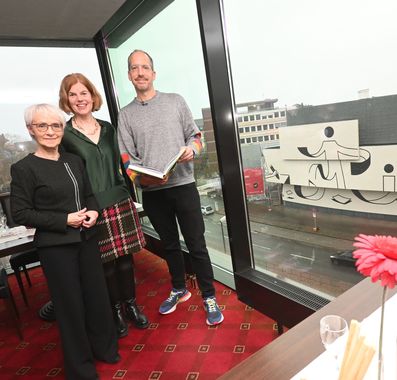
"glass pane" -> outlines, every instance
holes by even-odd
[[[28,132],[24,122],[24,109],[33,104],[42,103],[58,104],[58,94],[61,81],[64,76],[73,72],[80,72],[86,75],[95,85],[103,96],[104,103],[100,111],[96,112],[95,116],[101,119],[110,120],[97,59],[95,48],[61,48],[27,47],[0,47],[0,112],[2,119],[0,126],[0,195],[6,196],[10,189],[10,165],[23,158],[27,153],[35,151],[35,145]],[[4,265],[6,269],[10,269],[8,257],[1,259],[0,266]]]
[[[232,271],[230,252],[224,214],[224,210],[214,138],[213,130],[206,130],[206,123],[210,118],[208,92],[195,1],[191,0],[176,0],[119,46],[113,46],[112,41],[119,41],[114,35],[107,40],[109,57],[121,108],[135,98],[135,90],[128,78],[127,59],[130,53],[135,49],[141,49],[148,52],[152,56],[156,73],[155,88],[163,92],[177,93],[183,96],[191,110],[196,123],[203,132],[204,150],[200,156],[195,158],[195,174],[196,184],[200,194],[203,216],[205,221],[207,246],[210,252],[212,263],[228,272]],[[151,227],[147,219],[144,224]],[[215,276],[220,280],[215,270]]]
[[[337,296],[362,279],[355,269],[351,254],[354,237],[360,233],[368,234],[395,235],[397,228],[397,144],[395,127],[397,120],[397,78],[395,74],[397,55],[392,47],[397,36],[394,18],[397,8],[397,2],[384,2],[381,7],[375,1],[303,1],[284,0],[276,1],[248,0],[244,2],[224,0],[226,26],[236,103],[236,110],[243,161],[246,192],[252,235],[255,269],[330,299]]]
[[[101,109],[94,116],[109,121],[109,116],[95,49],[91,48],[60,48],[16,47],[0,47],[0,98],[0,112],[2,116],[2,122],[0,126],[0,193],[9,192],[10,174],[10,165],[22,158],[28,153],[34,151],[35,146],[28,132],[24,122],[24,111],[28,106],[38,103],[48,103],[57,105],[59,88],[62,78],[66,75],[73,72],[80,72],[86,75],[95,85],[103,96],[104,104]]]

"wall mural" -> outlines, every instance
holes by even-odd
[[[280,128],[280,149],[262,149],[265,168],[265,181],[283,184],[283,200],[312,206],[332,208],[353,211],[397,215],[397,149],[396,145],[370,146],[361,147],[358,145],[359,129],[358,120],[348,120],[335,122],[311,124]]]
[[[333,160],[342,161],[351,161],[359,158],[359,143],[358,120],[348,120],[329,123],[322,123],[302,125],[290,127],[280,128],[279,131],[281,153],[284,160],[316,160],[329,161]]]

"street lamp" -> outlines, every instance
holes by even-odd
[[[312,209],[313,223],[314,223],[313,230],[314,231],[316,232],[319,231],[319,227],[317,225],[317,212],[315,208]]]

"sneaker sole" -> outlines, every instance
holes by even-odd
[[[160,314],[164,315],[169,314],[175,311],[178,304],[187,301],[191,296],[191,294],[188,290],[188,293],[186,294],[178,300],[176,304],[169,310],[165,312],[158,311],[160,312]]]
[[[210,326],[214,326],[219,324],[223,322],[224,318],[223,313],[222,316],[221,320],[213,323],[210,323],[208,319],[206,320],[206,324]]]

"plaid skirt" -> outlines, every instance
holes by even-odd
[[[103,209],[98,218],[97,224],[99,247],[102,262],[108,262],[117,259],[118,257],[135,253],[139,251],[144,247],[146,243],[141,227],[137,211],[131,197],[125,200]]]

